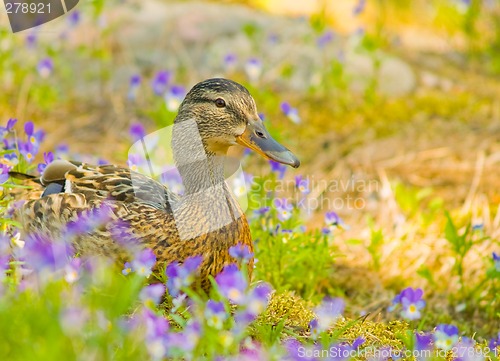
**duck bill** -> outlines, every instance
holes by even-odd
[[[237,143],[254,151],[266,158],[283,164],[289,165],[295,168],[299,167],[300,162],[292,152],[272,138],[271,136],[263,124],[259,119],[258,121],[250,121],[244,133],[236,138]]]

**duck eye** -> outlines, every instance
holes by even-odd
[[[226,106],[226,102],[221,98],[219,98],[215,100],[215,103],[217,107],[222,108]]]

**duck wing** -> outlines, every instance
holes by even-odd
[[[55,161],[48,166],[40,179],[41,184],[47,187],[41,198],[55,193],[82,194],[89,201],[104,199],[128,203],[143,203],[155,208],[166,211],[171,210],[171,205],[178,201],[179,197],[162,184],[147,176],[124,167],[113,165],[105,165],[95,166],[83,163],[64,161]]]
[[[113,233],[117,233],[117,224],[128,225],[121,231],[149,246],[167,246],[167,241],[177,238],[172,215],[172,205],[180,198],[159,182],[127,168],[113,165],[94,166],[77,162],[57,161],[50,164],[37,182],[46,188],[41,197],[27,202],[15,213],[15,218],[20,221],[26,234],[36,233],[43,234],[52,239],[58,239],[65,230],[68,223],[78,221],[79,217],[91,215],[95,210],[104,209],[109,212],[106,223],[86,234],[75,242],[76,250],[82,253],[113,255],[122,254],[121,246],[112,241]]]

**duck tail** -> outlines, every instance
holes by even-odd
[[[14,171],[9,171],[9,173],[8,173],[10,177],[21,180],[28,180],[41,184],[40,178],[35,176],[20,172]]]

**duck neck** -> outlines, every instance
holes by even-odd
[[[181,121],[177,120],[173,127],[172,146],[174,159],[177,168],[182,178],[186,194],[193,194],[205,191],[224,182],[224,156],[214,154],[207,150],[198,129],[197,123],[194,120],[188,119]]]
[[[178,163],[177,167],[182,178],[186,194],[193,194],[206,191],[217,185],[220,185],[224,183],[224,160],[222,156],[217,156],[213,154],[207,154],[205,159],[197,160],[191,163],[183,164]]]

